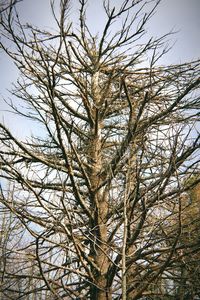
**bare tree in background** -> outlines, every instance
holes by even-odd
[[[198,183],[197,185],[193,185],[188,192],[184,194],[182,204],[182,211],[181,215],[182,227],[182,233],[180,239],[182,243],[187,245],[191,244],[195,245],[189,251],[183,248],[179,253],[179,259],[172,267],[170,273],[171,278],[174,282],[174,286],[175,294],[179,300],[190,299],[194,299],[200,296],[200,273],[199,250],[199,238],[200,234],[199,230],[200,226],[200,219],[199,215],[200,211],[200,184]],[[193,173],[186,181],[186,185],[190,184],[190,185],[198,179],[199,179],[199,175]],[[176,227],[176,223],[175,221],[171,223]]]
[[[87,24],[87,1],[79,0],[79,24],[69,22],[69,1],[61,0],[60,5],[60,16],[56,15],[53,4],[51,9],[58,28],[51,32],[29,25],[22,25],[12,6],[3,15],[1,21],[1,46],[15,63],[21,74],[11,93],[13,97],[10,105],[16,113],[35,122],[38,129],[35,134],[24,140],[17,139],[4,124],[0,124],[0,154],[1,176],[16,187],[11,199],[2,196],[2,203],[13,212],[25,227],[30,240],[26,253],[30,252],[33,267],[31,277],[37,279],[38,290],[24,285],[23,294],[16,299],[26,299],[37,292],[41,299],[89,299],[93,300],[118,299],[162,299],[174,296],[173,283],[168,276],[172,268],[192,250],[199,251],[199,241],[185,243],[182,239],[182,208],[185,192],[191,188],[185,185],[185,178],[194,172],[199,172],[199,138],[198,123],[200,102],[198,91],[200,84],[199,72],[200,62],[196,61],[180,65],[158,66],[159,59],[167,50],[164,46],[164,37],[155,39],[145,37],[145,28],[160,1],[124,1],[114,7],[111,1],[102,1],[105,23],[102,31],[95,35],[90,30]],[[26,281],[30,277],[30,263],[28,260],[22,272]]]
[[[24,248],[26,240],[23,237],[25,231],[19,219],[9,210],[1,204],[0,209],[0,229],[1,227],[0,236],[0,299],[16,299],[20,296],[24,295],[24,291],[26,291],[27,286],[26,281],[28,281],[24,278],[22,270],[28,266],[28,270],[31,271],[30,258],[30,253],[26,258],[26,247]],[[6,196],[8,201],[12,198],[13,190],[9,189]],[[5,201],[2,189],[1,190],[0,196],[1,202]],[[30,278],[30,274],[27,273],[27,278]],[[30,284],[32,280],[28,282]],[[28,259],[29,261],[27,265]]]

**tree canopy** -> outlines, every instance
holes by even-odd
[[[93,35],[87,24],[87,8],[91,1],[78,0],[79,24],[69,21],[69,10],[73,3],[67,0],[60,0],[60,14],[56,14],[55,3],[51,1],[52,15],[58,27],[49,31],[27,24],[21,24],[16,5],[11,1],[9,7],[1,15],[1,47],[15,63],[20,73],[19,77],[11,92],[12,98],[10,105],[14,112],[32,121],[39,129],[31,136],[24,139],[16,138],[4,123],[0,123],[0,154],[1,178],[5,179],[12,191],[8,193],[6,183],[1,190],[1,203],[20,223],[22,241],[16,243],[16,249],[7,247],[13,254],[13,261],[18,267],[13,269],[4,267],[1,287],[4,299],[12,299],[11,292],[15,292],[16,299],[43,299],[89,299],[93,300],[118,299],[174,299],[178,295],[185,299],[187,278],[181,281],[183,262],[192,256],[198,266],[199,239],[186,240],[183,219],[185,206],[190,204],[186,195],[200,180],[189,180],[193,173],[199,174],[199,110],[200,60],[179,65],[159,66],[159,60],[167,51],[164,37],[144,39],[146,26],[161,1],[122,1],[118,6],[108,0],[102,1],[106,21],[101,32]],[[14,286],[4,284],[5,277],[13,282],[22,281],[18,292]],[[199,291],[191,288],[189,297],[199,296]]]

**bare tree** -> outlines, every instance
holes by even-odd
[[[19,259],[19,253],[20,241],[23,235],[23,229],[20,222],[11,211],[7,210],[5,206],[1,205],[0,210],[0,214],[1,218],[0,225],[1,229],[0,236],[0,299],[14,299],[22,293],[23,289],[24,282],[23,281],[23,277],[20,276],[21,274],[20,266],[23,259],[21,255]],[[12,194],[12,190],[10,189],[7,195],[8,199]],[[3,202],[2,195],[3,195],[1,187],[1,202]],[[16,274],[16,269],[18,271]]]
[[[159,59],[167,50],[164,46],[164,37],[145,39],[145,28],[160,1],[124,1],[115,7],[111,1],[102,1],[106,22],[101,32],[93,36],[87,24],[87,1],[79,0],[79,27],[68,21],[69,0],[61,0],[60,5],[60,17],[56,15],[52,2],[52,12],[58,28],[53,33],[27,24],[23,26],[12,7],[4,13],[1,23],[2,37],[1,46],[15,63],[20,72],[20,78],[11,91],[13,98],[10,105],[16,113],[37,123],[37,133],[26,140],[17,139],[4,124],[0,124],[0,159],[3,178],[14,184],[16,188],[12,200],[2,197],[3,204],[15,214],[31,236],[31,246],[27,248],[33,262],[32,277],[38,280],[38,293],[47,299],[90,299],[94,300],[117,299],[163,299],[163,293],[170,295],[169,273],[180,257],[195,249],[199,251],[198,243],[183,243],[181,239],[183,194],[190,186],[184,184],[185,177],[194,172],[199,172],[198,150],[199,146],[198,118],[199,100],[198,90],[200,85],[199,70],[200,62],[196,61],[180,65],[158,66]],[[27,294],[36,293],[25,286],[20,299],[26,299]],[[23,273],[24,278],[30,278],[29,261]],[[165,290],[156,288],[158,283],[164,282]],[[7,46],[6,38],[13,44]],[[116,31],[118,20],[121,27]]]
[[[200,213],[199,204],[200,199],[199,194],[200,189],[200,184],[192,186],[188,192],[184,194],[181,216],[182,224],[182,230],[180,238],[181,242],[186,245],[191,244],[195,245],[189,251],[184,249],[181,250],[179,254],[179,258],[172,268],[170,273],[171,279],[174,283],[174,294],[180,299],[194,299],[200,295],[200,273],[199,250],[199,226],[200,224],[199,211]],[[190,175],[186,181],[186,185],[191,184],[196,181],[199,177],[199,175]],[[174,227],[176,224],[174,221]]]
[[[51,298],[50,291],[44,289],[44,285],[35,271],[35,252],[32,246],[32,240],[30,234],[25,229],[22,222],[16,217],[14,213],[3,205],[1,205],[0,212],[1,219],[0,224],[1,228],[0,237],[0,295],[1,300],[8,299],[14,300],[22,298],[29,300],[34,300],[39,299],[39,300]],[[9,188],[6,192],[1,189],[1,203],[9,202],[13,202],[13,189]]]

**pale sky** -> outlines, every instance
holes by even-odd
[[[194,60],[200,58],[200,36],[199,32],[200,28],[200,0],[163,0],[157,9],[157,13],[153,17],[148,25],[148,34],[154,36],[160,36],[170,31],[171,30],[178,31],[175,35],[171,36],[171,44],[175,43],[173,47],[167,55],[162,59],[161,63],[164,64],[179,63]],[[28,129],[27,121],[16,117],[5,112],[6,106],[3,102],[2,97],[8,98],[7,90],[11,86],[11,82],[17,80],[17,72],[12,62],[11,62],[1,50],[0,55],[0,119],[14,131],[14,134],[20,135],[24,135]],[[20,14],[22,22],[31,22],[42,27],[53,27],[55,25],[50,17],[51,12],[50,11],[49,0],[23,0],[18,6],[19,16]],[[101,28],[102,18],[99,8],[100,0],[89,0],[90,7],[88,11],[88,23],[92,28],[93,32],[98,31],[98,28]],[[75,11],[77,7],[77,0],[73,0],[72,3],[70,12],[71,16],[75,16]],[[116,0],[116,3],[122,2],[122,0]]]

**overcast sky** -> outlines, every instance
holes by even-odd
[[[163,0],[157,9],[157,13],[153,17],[148,26],[148,33],[153,36],[159,36],[168,32],[172,29],[179,32],[171,37],[171,44],[175,43],[173,47],[167,55],[162,59],[161,63],[165,64],[178,63],[194,60],[200,57],[200,15],[200,0]],[[11,86],[11,82],[16,80],[17,76],[16,70],[12,62],[11,62],[1,50],[0,55],[0,120],[4,119],[4,123],[9,125],[8,126],[13,130],[15,134],[20,135],[21,131],[26,132],[26,122],[13,116],[9,116],[5,111],[6,106],[3,102],[2,97],[8,98],[7,90]],[[18,6],[19,14],[23,22],[30,22],[45,27],[53,27],[54,25],[51,20],[50,15],[50,8],[48,0],[23,0]],[[89,0],[90,7],[88,17],[89,23],[94,31],[101,27],[102,21],[102,17],[99,10],[99,4],[102,0]],[[77,0],[71,1],[76,5],[71,7],[70,14],[73,16],[77,7]],[[123,2],[120,0],[116,0],[116,3]]]

